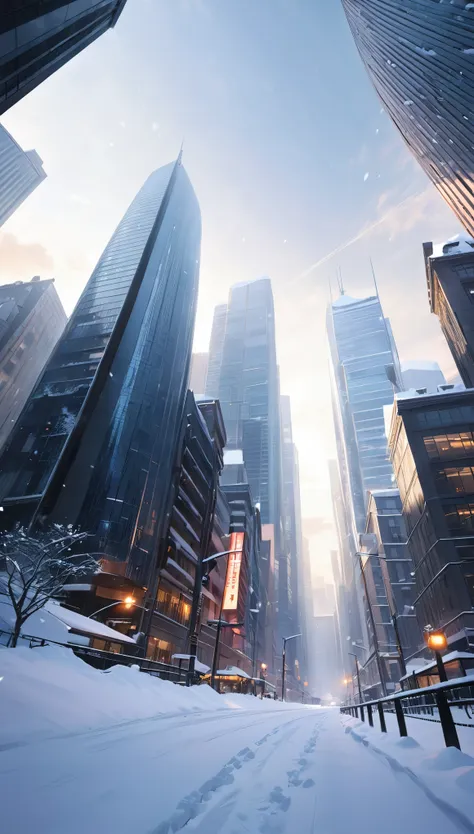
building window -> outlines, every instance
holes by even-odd
[[[437,491],[441,494],[451,495],[470,494],[474,494],[474,467],[468,466],[464,467],[452,467],[436,470],[434,474]]]
[[[473,432],[463,432],[424,437],[424,445],[429,458],[434,460],[453,459],[474,456],[474,437]]]
[[[443,509],[445,517],[449,530],[455,532],[474,531],[474,503],[465,503],[463,504],[447,504],[443,505]]]

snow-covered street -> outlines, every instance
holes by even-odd
[[[346,834],[348,830],[370,834],[417,834],[422,829],[441,834],[456,834],[467,829],[437,807],[405,773],[396,771],[343,729],[339,712],[265,702],[258,709],[242,708],[135,720],[122,725],[8,747],[0,753],[2,831],[6,834],[26,834],[34,831],[43,834],[93,834],[110,830],[117,834],[166,834],[184,829],[208,834],[244,832],[315,834]]]

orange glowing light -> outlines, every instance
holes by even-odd
[[[427,643],[430,649],[438,651],[447,647],[447,640],[445,635],[441,632],[433,632],[428,634]]]
[[[135,603],[135,601],[133,597],[127,596],[124,601],[125,603],[125,607],[127,608],[131,608]]]

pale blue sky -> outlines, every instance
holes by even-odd
[[[339,0],[129,0],[117,26],[13,108],[1,120],[24,148],[37,148],[49,177],[5,226],[0,237],[0,278],[5,281],[39,275],[53,277],[69,313],[118,220],[150,171],[175,157],[184,138],[184,162],[199,198],[203,219],[202,265],[196,349],[207,349],[214,304],[225,301],[230,284],[269,274],[274,284],[282,391],[292,398],[295,438],[300,452],[303,510],[305,517],[332,518],[326,459],[334,451],[324,326],[329,281],[340,266],[349,295],[372,292],[369,256],[373,258],[385,312],[391,319],[402,359],[435,359],[449,375],[454,368],[434,317],[429,315],[421,248],[423,239],[444,239],[460,231],[457,222],[409,154],[376,97],[352,41]],[[319,571],[328,573],[328,549],[335,539],[326,521],[311,541],[314,561]]]

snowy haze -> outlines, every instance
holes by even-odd
[[[117,27],[84,51],[5,115],[2,121],[23,147],[35,147],[49,176],[3,228],[0,238],[0,278],[5,281],[54,276],[59,293],[69,314],[109,236],[150,171],[175,158],[184,137],[184,161],[200,201],[203,219],[202,265],[195,351],[207,350],[214,305],[226,300],[230,284],[269,274],[274,286],[281,392],[290,395],[301,470],[303,516],[311,521],[310,545],[317,572],[330,576],[329,549],[335,546],[326,459],[334,454],[324,319],[331,281],[335,297],[336,273],[340,267],[348,296],[374,294],[369,258],[373,259],[385,315],[390,317],[402,360],[418,356],[439,362],[448,379],[454,368],[434,317],[429,315],[421,243],[425,240],[446,240],[459,232],[456,221],[408,153],[372,90],[351,38],[340,3],[323,0],[129,0]]]

